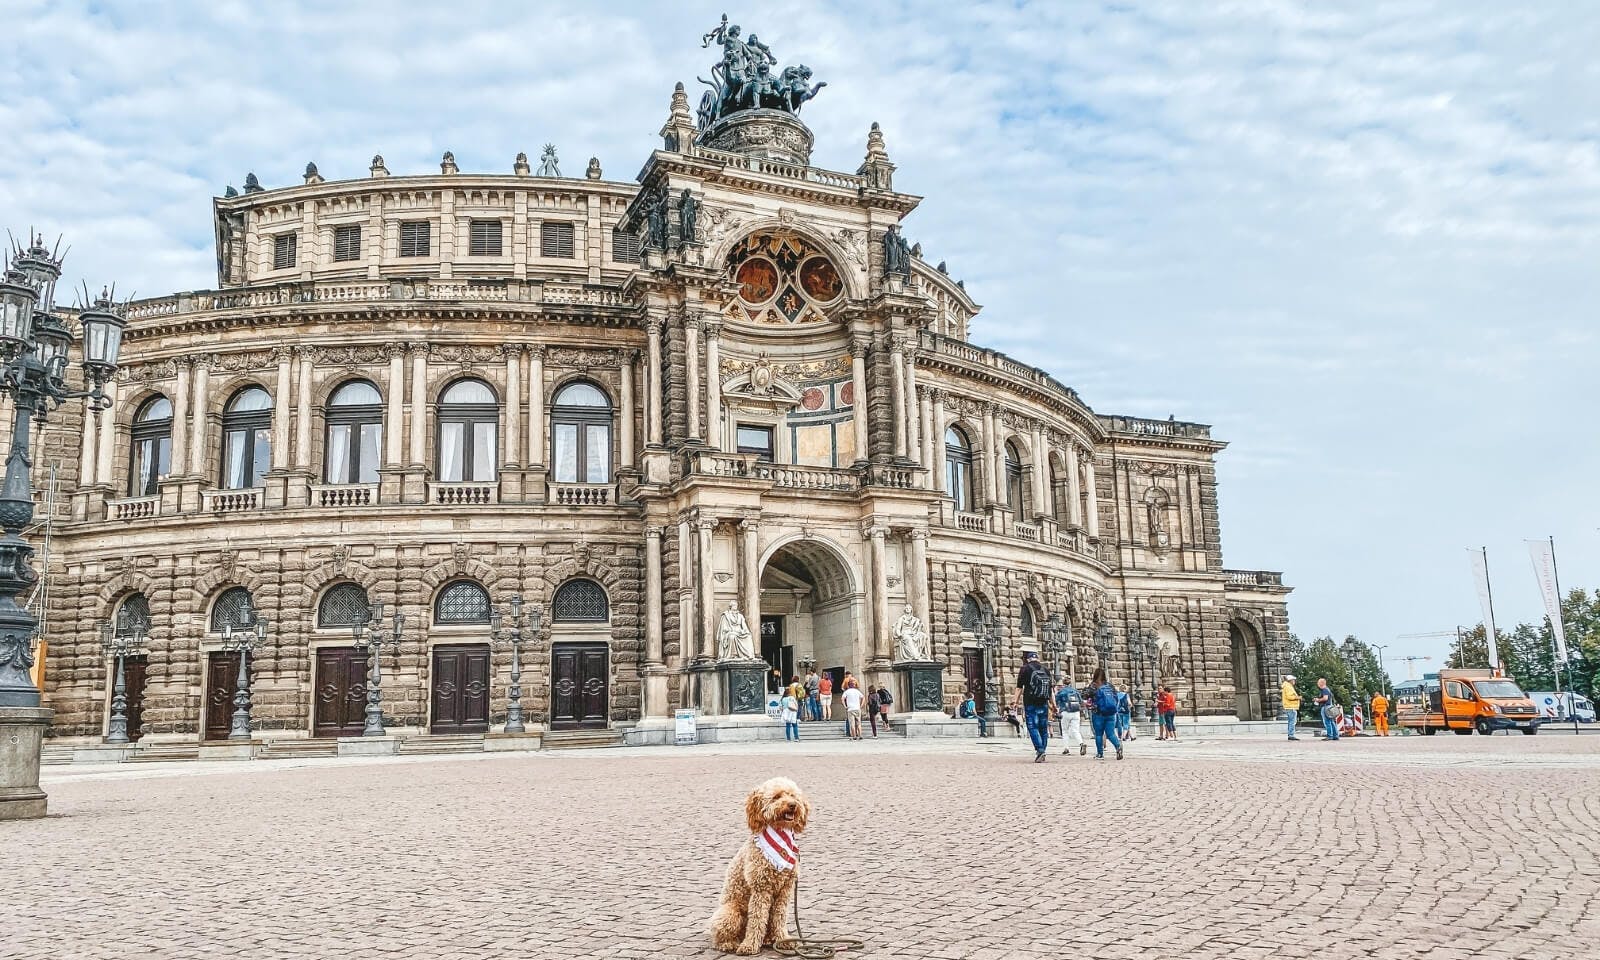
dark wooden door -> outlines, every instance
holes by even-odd
[[[234,653],[214,652],[209,654],[208,661],[203,740],[226,740],[230,730],[238,679],[239,655]]]
[[[432,719],[430,731],[434,733],[480,733],[489,729],[490,653],[487,644],[438,646],[434,648],[432,663]]]
[[[126,657],[124,664],[124,681],[128,737],[131,742],[137,742],[142,734],[141,728],[148,660],[145,655]]]
[[[336,647],[317,650],[313,734],[317,737],[360,736],[363,730],[368,662],[364,652],[353,647]]]
[[[963,667],[967,694],[973,698],[977,712],[982,715],[986,706],[986,687],[983,666],[983,650],[978,648],[963,648]]]
[[[609,667],[607,648],[602,644],[590,645],[557,645],[552,654],[551,723],[553,729],[604,728],[608,722]]]
[[[761,656],[769,665],[767,676],[767,692],[776,692],[788,683],[790,675],[783,633],[783,618],[779,616],[762,616],[759,621],[760,627]]]

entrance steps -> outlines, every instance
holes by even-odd
[[[595,729],[593,730],[572,730],[548,731],[543,735],[542,746],[544,750],[582,749],[621,746],[623,742],[622,732],[608,729]]]
[[[41,766],[72,764],[74,757],[74,748],[70,746],[53,746],[47,743],[42,747],[40,760]]]
[[[307,758],[333,757],[337,755],[337,740],[332,738],[285,738],[263,740],[257,748],[256,757],[262,759]]]
[[[484,752],[484,737],[480,734],[463,734],[457,735],[428,734],[401,738],[397,752],[401,755],[425,755],[479,753]]]
[[[837,741],[847,741],[844,722],[837,719],[800,723],[800,742]],[[905,738],[904,724],[891,722],[890,729],[886,732],[880,724],[878,731],[878,737]],[[873,733],[870,724],[863,721],[861,727],[862,739],[872,739]],[[782,730],[781,725],[777,729],[777,739],[782,740]]]
[[[183,743],[146,743],[141,741],[127,759],[127,763],[192,761],[198,760],[200,747],[198,743],[193,742]]]

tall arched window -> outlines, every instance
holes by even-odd
[[[381,394],[371,382],[353,381],[338,388],[329,399],[326,415],[325,480],[328,484],[378,483],[384,409]]]
[[[1008,440],[1004,445],[1005,475],[1005,491],[1006,501],[1013,511],[1020,514],[1024,508],[1023,493],[1023,471],[1020,453],[1014,442]]]
[[[442,394],[438,409],[438,440],[437,477],[442,482],[488,482],[496,479],[498,454],[497,439],[498,409],[496,396],[489,385],[480,380],[468,379],[454,382]]]
[[[228,401],[223,414],[223,467],[222,486],[227,489],[240,489],[262,486],[264,475],[270,470],[270,441],[272,406],[271,398],[263,388],[252,386],[241,390]]]
[[[973,595],[968,595],[963,598],[961,609],[961,631],[975,635],[981,633],[987,608],[983,601]]]
[[[347,628],[366,623],[370,617],[370,607],[366,591],[358,583],[341,583],[326,591],[318,606],[317,627],[322,628]]]
[[[558,589],[552,601],[552,614],[554,622],[605,622],[609,617],[609,607],[607,595],[603,587],[594,581],[586,579],[576,579],[568,582]]]
[[[556,482],[608,483],[611,475],[611,434],[612,414],[610,401],[599,388],[590,383],[578,382],[563,387],[555,396],[551,416],[551,448],[553,456],[554,478]]]
[[[124,598],[118,607],[114,619],[114,631],[117,636],[148,635],[150,627],[150,613],[147,598],[141,593],[133,593]]]
[[[213,605],[210,618],[210,630],[215,633],[220,633],[230,626],[235,630],[254,625],[256,616],[251,596],[247,587],[235,586],[223,591],[217,598]]]
[[[158,494],[158,484],[170,471],[173,406],[165,396],[155,396],[144,402],[135,414],[131,433],[132,457],[128,494],[133,497],[152,496]]]
[[[966,435],[960,428],[951,425],[945,433],[946,453],[946,489],[954,501],[957,510],[968,511],[973,510],[972,479],[972,451]]]
[[[485,624],[490,623],[491,605],[487,591],[477,583],[467,579],[449,584],[441,590],[436,600],[434,618],[435,624],[446,625]]]
[[[1019,635],[1023,637],[1035,637],[1035,617],[1030,603],[1025,602],[1020,606],[1019,619]]]

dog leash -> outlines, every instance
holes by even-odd
[[[780,956],[798,957],[802,960],[831,960],[839,951],[864,948],[865,940],[850,938],[806,939],[801,926],[799,911],[799,882],[796,876],[793,899],[793,909],[795,928],[795,937],[779,937],[772,946]]]

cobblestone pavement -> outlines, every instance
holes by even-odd
[[[867,936],[863,957],[992,960],[1020,958],[1528,958],[1593,956],[1600,941],[1600,743],[1586,738],[1430,737],[1340,743],[1216,740],[1134,743],[1127,762],[1053,755],[1037,766],[1020,741],[740,746],[358,761],[282,761],[46,770],[52,815],[44,821],[0,824],[0,958],[459,958],[712,957],[704,930],[726,861],[743,839],[742,798],[750,785],[779,772],[798,779],[815,803],[813,827],[802,839],[802,911],[809,931]]]

